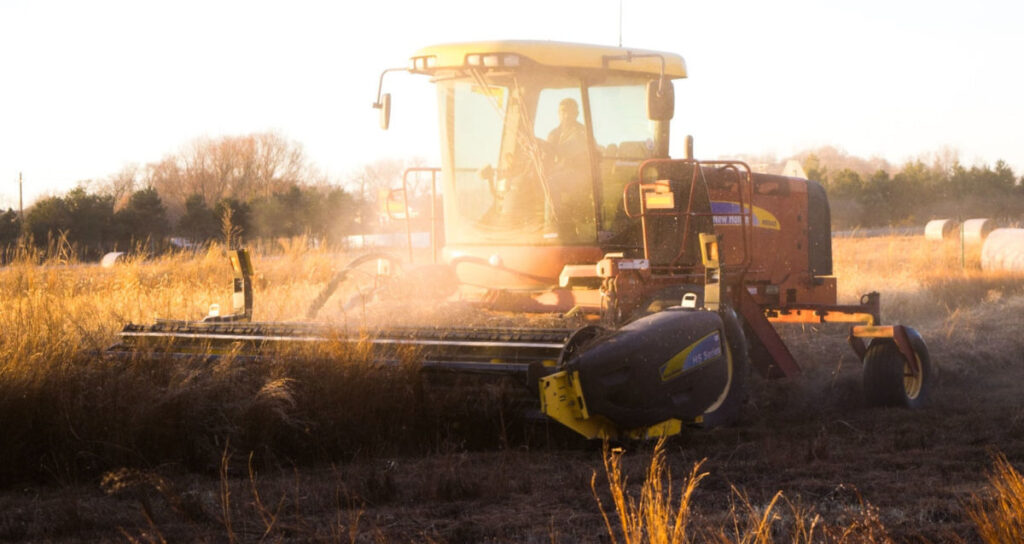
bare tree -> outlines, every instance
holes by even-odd
[[[118,172],[109,176],[100,184],[98,193],[113,197],[115,212],[124,207],[133,193],[142,188],[143,182],[142,177],[144,172],[138,164],[131,163],[126,165]]]
[[[177,212],[183,209],[186,199],[193,195],[201,195],[206,203],[215,203],[225,198],[232,198],[245,201],[261,196],[265,197],[297,185],[308,185],[320,180],[321,176],[309,163],[300,145],[272,132],[238,136],[229,136],[216,139],[202,138],[189,143],[181,152],[166,157],[159,162],[148,165],[148,184],[156,188],[169,208]]]
[[[424,158],[417,157],[410,160],[396,159],[382,159],[366,164],[349,176],[346,184],[363,199],[369,202],[375,202],[381,193],[402,187],[402,176],[407,168],[423,166],[425,162]],[[417,184],[410,188],[411,196],[418,196],[425,191],[429,191],[429,186],[425,189]]]

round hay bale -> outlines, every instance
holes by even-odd
[[[981,260],[982,269],[988,271],[996,271],[1000,270],[1024,272],[1024,229],[1001,228],[991,231],[987,237],[982,247]]]
[[[109,252],[102,257],[100,265],[105,268],[109,268],[113,267],[116,263],[124,261],[124,252]]]
[[[962,226],[963,230],[963,240],[965,244],[975,244],[980,245],[994,228],[994,224],[989,218],[977,218],[964,221]]]
[[[951,236],[954,232],[957,224],[954,220],[948,219],[936,219],[928,222],[925,227],[925,238],[928,240],[940,241]]]

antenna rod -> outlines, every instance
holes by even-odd
[[[623,0],[619,0],[619,26],[618,45],[621,49],[622,45],[622,8]]]

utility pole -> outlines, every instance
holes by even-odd
[[[22,174],[23,173],[19,172],[19,220],[24,221],[23,212],[23,183]]]

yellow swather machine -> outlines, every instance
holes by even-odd
[[[425,371],[490,373],[516,377],[538,397],[541,412],[587,437],[639,437],[677,433],[687,423],[719,424],[733,419],[743,401],[745,376],[751,366],[766,377],[793,376],[801,371],[772,323],[849,322],[851,345],[863,362],[867,404],[919,406],[927,396],[932,369],[925,343],[913,329],[899,325],[881,326],[878,293],[867,294],[855,305],[838,305],[832,270],[830,212],[824,189],[814,181],[752,172],[742,161],[695,161],[689,137],[684,158],[669,158],[670,121],[674,114],[674,80],[688,76],[683,58],[672,53],[552,42],[498,41],[439,45],[417,51],[404,71],[428,77],[438,89],[442,166],[406,173],[431,177],[435,187],[431,214],[444,229],[432,228],[433,273],[440,269],[459,286],[451,296],[498,311],[576,313],[593,317],[591,324],[578,329],[389,328],[352,341],[370,342],[382,363],[397,358],[398,349],[417,348]],[[345,333],[329,323],[252,323],[251,266],[244,251],[234,253],[236,309],[230,316],[126,326],[115,352],[154,348],[183,354],[231,352],[236,356],[261,357],[286,343],[345,340]],[[370,264],[392,272],[400,264],[394,256],[365,255],[340,272],[310,309],[309,319],[355,267]],[[376,103],[385,129],[390,121],[391,96],[382,92],[386,72],[382,74]],[[380,278],[380,291],[362,292],[360,304],[401,278]]]

